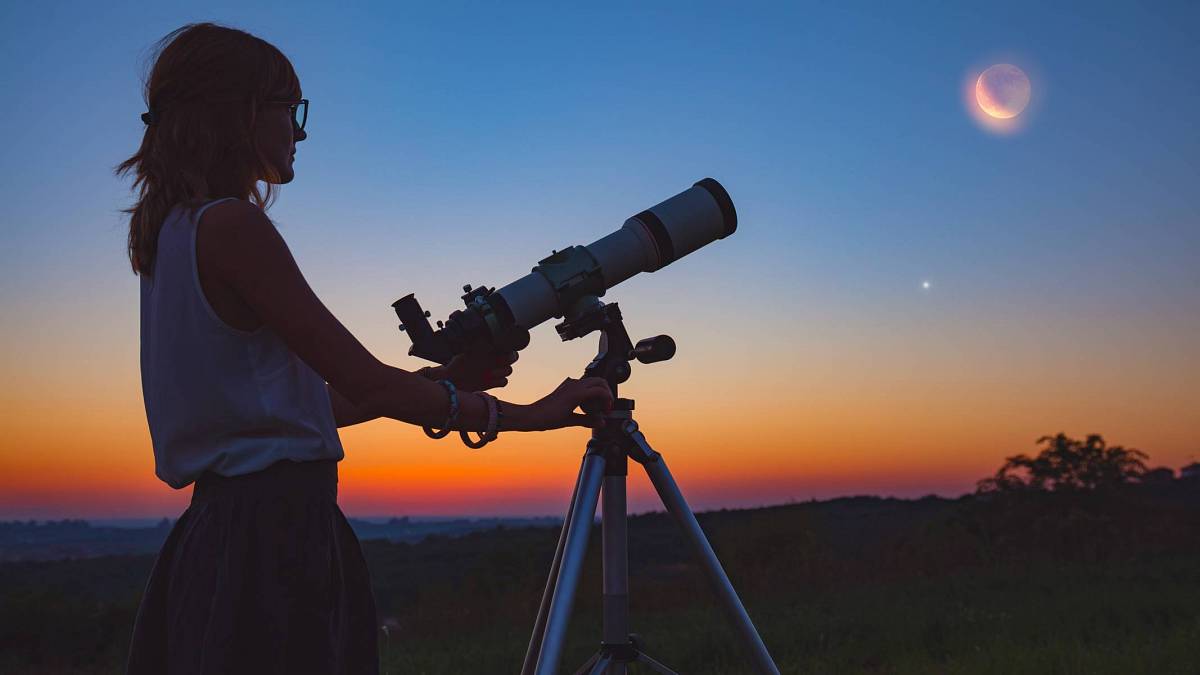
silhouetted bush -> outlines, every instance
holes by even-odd
[[[1034,458],[1022,454],[1009,457],[994,476],[979,481],[976,488],[980,492],[1027,490],[1054,491],[1072,491],[1106,489],[1138,480],[1147,471],[1144,461],[1148,456],[1139,450],[1107,445],[1100,435],[1093,434],[1080,441],[1059,433],[1052,436],[1043,436],[1036,442],[1047,446]]]

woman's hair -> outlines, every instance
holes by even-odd
[[[254,130],[259,105],[268,100],[297,100],[302,96],[299,81],[289,60],[273,45],[243,31],[210,23],[188,24],[166,35],[155,44],[152,67],[144,82],[144,96],[150,117],[138,152],[115,168],[116,175],[135,174],[132,188],[139,194],[135,205],[122,211],[130,215],[128,253],[133,272],[152,276],[159,232],[165,218],[176,204],[193,210],[207,198],[232,197],[250,200],[265,210],[274,199],[272,184],[279,182],[278,171],[262,154],[256,143]],[[258,181],[266,181],[265,192],[260,190]]]

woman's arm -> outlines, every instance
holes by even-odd
[[[418,369],[417,373],[430,380],[450,379],[460,390],[475,391],[504,386],[507,382],[507,375],[512,373],[511,366],[488,362],[483,364],[466,363],[458,372],[446,366],[430,366]],[[379,418],[359,409],[344,396],[327,383],[327,387],[337,428],[349,426]],[[516,360],[516,353],[503,357],[510,363]]]
[[[372,419],[384,416],[416,424],[435,426],[444,422],[449,401],[442,386],[419,375],[385,365],[373,356],[319,300],[304,278],[288,248],[272,222],[256,205],[240,199],[216,204],[205,211],[198,226],[197,247],[204,249],[211,268],[201,270],[202,274],[230,287],[255,315],[328,383],[357,413],[351,416]],[[486,405],[470,396],[464,396],[459,420],[470,430],[486,427]]]
[[[385,417],[419,425],[440,427],[444,424],[450,401],[443,386],[418,374],[391,367],[377,360],[318,299],[301,273],[282,237],[261,209],[247,201],[233,200],[214,205],[205,211],[198,226],[197,245],[202,241],[212,266],[201,270],[231,288],[265,325],[273,331],[349,403],[363,420]],[[612,395],[602,382],[568,381],[536,407],[504,403],[506,424],[513,430],[531,430],[573,425],[589,426],[587,416],[570,413],[582,399],[611,403]],[[482,430],[487,427],[488,409],[482,397],[465,392],[460,398],[460,413],[455,429]]]
[[[372,416],[360,410],[352,403],[327,383],[327,390],[330,398],[334,419],[337,427],[345,427],[376,419],[378,416]]]
[[[365,412],[356,407],[353,403],[326,382],[328,394],[330,398],[333,414],[337,428],[349,426],[376,419],[380,417]],[[417,372],[427,379],[436,380],[445,378],[445,367],[441,366],[421,368]]]

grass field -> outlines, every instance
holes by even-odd
[[[705,514],[700,519],[783,673],[1200,673],[1200,512],[1193,497],[1138,494],[1113,497],[1030,496],[1004,503],[931,499],[906,501],[864,498]],[[513,673],[519,670],[557,535],[555,529],[523,528],[478,533],[460,538],[430,538],[418,544],[364,542],[385,634],[379,634],[384,673]],[[153,560],[148,556],[0,565],[0,673],[119,673],[139,593]],[[630,520],[632,626],[655,657],[683,673],[749,673],[743,654],[668,518],[658,513]],[[599,538],[591,544],[562,666],[570,673],[598,646],[600,630]]]
[[[1053,588],[1016,588],[1010,573],[980,573],[922,580],[905,586],[869,585],[853,589],[789,589],[784,598],[753,598],[749,608],[783,673],[1200,673],[1200,622],[1196,608],[1200,598],[1193,559],[1163,564],[1124,566],[1103,572],[1073,566],[1028,570]],[[694,608],[635,607],[634,625],[651,654],[683,673],[749,673],[743,654],[723,619],[699,597]],[[518,672],[528,634],[528,621],[491,623],[481,628],[393,641],[384,661],[386,673]],[[569,673],[595,650],[599,634],[599,613],[593,609],[577,614],[563,665]]]

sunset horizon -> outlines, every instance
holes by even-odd
[[[532,471],[508,469],[516,443],[507,442],[491,447],[498,455],[484,462],[468,457],[419,465],[424,471],[389,469],[386,463],[374,466],[352,459],[348,445],[347,458],[341,462],[339,501],[349,518],[429,517],[438,518],[484,518],[563,517],[582,451],[558,458],[551,464]],[[970,473],[910,464],[897,457],[896,469],[907,468],[907,474],[898,475],[877,464],[871,471],[856,469],[854,464],[807,475],[785,476],[769,470],[749,471],[733,462],[725,478],[706,476],[704,469],[691,468],[679,453],[661,450],[696,511],[760,508],[807,501],[859,497],[917,499],[928,496],[954,499],[975,493],[977,481],[990,477],[1009,455],[1035,453],[1034,438],[1023,448],[1014,448],[980,463],[980,470]],[[50,490],[0,479],[0,520],[143,520],[174,519],[187,506],[192,487],[174,490],[154,479],[120,484],[109,492],[80,493]],[[629,499],[631,513],[662,512],[662,505],[646,477],[632,471]],[[1168,468],[1174,474],[1197,461],[1194,454],[1183,454],[1175,464],[1159,461],[1157,454],[1149,450],[1148,468]],[[1141,449],[1105,436],[1108,444]],[[1067,435],[1083,438],[1089,431]],[[719,465],[706,467],[712,472],[720,471]]]

